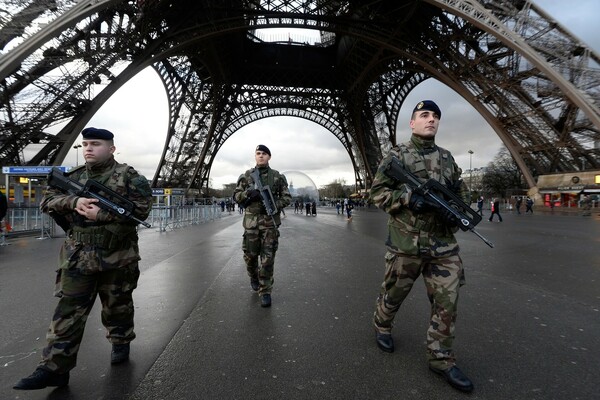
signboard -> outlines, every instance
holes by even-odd
[[[181,196],[185,195],[185,189],[181,188],[152,188],[152,194],[155,196],[163,195],[168,196],[173,195],[177,196]]]
[[[2,173],[9,175],[40,175],[38,176],[48,175],[54,166],[10,166],[6,167],[2,167]],[[63,172],[66,172],[71,168],[64,166],[55,166]]]

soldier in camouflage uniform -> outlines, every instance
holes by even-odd
[[[245,230],[243,236],[242,249],[252,289],[258,291],[262,307],[271,307],[271,293],[273,284],[274,264],[275,255],[278,248],[280,217],[280,211],[291,203],[291,196],[288,189],[288,184],[284,175],[269,167],[269,161],[271,157],[271,152],[265,145],[258,145],[255,152],[256,167],[246,171],[239,177],[234,194],[234,200],[244,208],[243,226]],[[256,168],[258,169],[262,185],[269,186],[275,199],[277,211],[272,217],[267,214],[260,194],[251,175]]]
[[[48,345],[43,349],[42,361],[31,376],[21,379],[13,389],[26,390],[39,389],[49,386],[67,386],[69,379],[69,372],[75,365],[87,318],[98,294],[102,303],[101,318],[107,332],[106,336],[112,344],[111,363],[121,363],[129,358],[129,343],[135,338],[134,327],[134,308],[132,294],[137,285],[139,274],[138,262],[140,258],[138,245],[137,224],[131,220],[116,216],[96,205],[97,200],[71,195],[49,187],[46,192],[41,204],[42,211],[54,216],[66,229],[66,239],[60,251],[56,295],[60,298],[47,334]],[[86,164],[69,172],[69,178],[84,184],[88,179],[93,179],[132,201],[135,205],[134,216],[143,221],[147,218],[152,206],[152,194],[148,181],[129,165],[117,163],[113,156],[115,150],[112,133],[104,129],[88,128],[83,130],[83,151]]]
[[[431,317],[427,337],[427,356],[430,370],[443,376],[453,387],[469,393],[473,388],[473,383],[455,366],[455,356],[452,348],[459,290],[464,283],[464,273],[458,245],[454,235],[458,222],[452,213],[441,213],[417,193],[413,193],[408,185],[398,182],[384,174],[384,167],[394,155],[399,159],[404,168],[424,180],[432,178],[446,185],[463,198],[466,192],[464,185],[459,179],[461,172],[449,151],[437,146],[435,140],[441,114],[439,107],[433,101],[424,100],[415,107],[410,122],[412,133],[410,141],[395,146],[383,160],[373,182],[370,195],[373,203],[389,214],[385,276],[377,302],[373,321],[376,332],[376,341],[379,348],[386,352],[393,352],[394,348],[391,332],[394,318],[402,303],[409,293],[415,281],[422,274],[431,306]]]

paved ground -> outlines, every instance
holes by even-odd
[[[417,284],[399,314],[394,333],[397,351],[389,355],[377,350],[370,321],[378,288],[382,278],[386,215],[378,211],[359,211],[350,223],[330,209],[320,209],[317,218],[295,215],[290,210],[282,225],[280,249],[276,261],[276,278],[272,309],[262,309],[246,277],[240,250],[241,216],[234,214],[213,222],[163,233],[148,229],[141,233],[142,273],[139,290],[135,291],[137,338],[132,345],[132,359],[127,365],[109,366],[110,346],[104,338],[97,308],[91,314],[77,365],[68,388],[21,393],[11,389],[12,384],[35,368],[55,301],[52,295],[53,270],[61,239],[20,238],[0,249],[0,310],[3,322],[0,328],[0,398],[5,399],[379,399],[586,399],[599,398],[597,366],[600,350],[600,217],[504,214],[504,223],[483,221],[477,229],[497,246],[491,250],[472,233],[459,233],[468,282],[461,294],[456,346],[460,367],[474,380],[477,389],[469,396],[456,391],[426,369],[424,344],[429,308],[422,283]]]

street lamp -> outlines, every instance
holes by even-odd
[[[469,163],[469,168],[470,172],[469,179],[469,201],[471,204],[472,200],[472,172],[473,174],[472,167],[472,154],[475,153],[471,150],[468,150],[470,162]]]
[[[76,150],[76,166],[78,166],[78,149],[82,147],[82,145],[80,144],[75,144],[72,148]]]

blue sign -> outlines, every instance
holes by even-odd
[[[6,167],[2,167],[3,174],[14,175],[48,175],[54,166],[10,166]],[[55,166],[63,172],[67,172],[71,167],[59,166]]]

